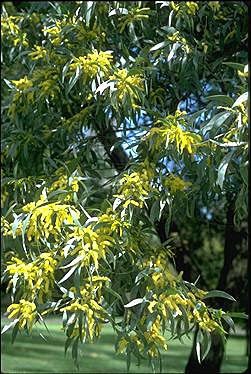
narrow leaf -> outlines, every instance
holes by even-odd
[[[233,152],[235,151],[230,151],[232,152],[227,153],[224,157],[219,166],[218,171],[218,175],[216,183],[217,184],[219,185],[222,190],[224,180],[225,178],[226,172],[230,161],[233,155]]]
[[[214,290],[209,292],[202,298],[204,299],[218,297],[228,299],[232,301],[236,301],[233,297],[224,291],[216,290]]]
[[[137,305],[141,304],[144,300],[145,299],[139,298],[133,300],[132,301],[125,305],[123,306],[126,308],[130,308]]]
[[[11,323],[4,326],[1,332],[1,334],[3,334],[12,327],[16,325],[16,324],[19,320],[20,319],[15,319],[15,320],[11,322]]]
[[[74,272],[77,268],[78,266],[77,264],[76,266],[71,268],[68,273],[66,273],[64,277],[58,282],[58,284],[62,283],[68,279]]]

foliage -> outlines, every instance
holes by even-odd
[[[18,10],[5,3],[2,14],[3,90],[2,184],[3,190],[2,224],[5,253],[3,280],[8,282],[13,303],[7,308],[9,318],[14,318],[13,337],[22,329],[31,330],[35,321],[43,321],[44,315],[53,312],[61,313],[66,336],[65,351],[71,345],[73,359],[77,363],[79,343],[92,340],[99,336],[105,323],[111,323],[117,335],[116,350],[127,353],[128,369],[132,353],[138,358],[148,356],[153,365],[156,359],[161,364],[160,348],[168,349],[163,332],[170,330],[172,338],[186,336],[195,326],[199,326],[197,354],[203,360],[210,348],[211,331],[218,331],[224,336],[223,320],[232,325],[230,314],[207,306],[207,297],[232,297],[219,291],[211,294],[198,288],[196,282],[189,282],[176,272],[174,263],[175,245],[169,236],[170,223],[177,218],[182,223],[188,218],[198,215],[202,207],[220,203],[225,207],[229,194],[235,197],[235,221],[238,226],[247,218],[247,165],[248,159],[247,128],[247,58],[243,44],[246,37],[246,8],[243,3],[195,2],[157,2],[81,2],[49,3],[44,7],[31,3]],[[131,156],[126,168],[122,173],[104,171],[112,164],[108,156],[123,146]],[[166,241],[161,240],[156,225],[163,218],[165,222]],[[118,133],[111,147],[108,139]],[[116,318],[122,314],[122,321]]]

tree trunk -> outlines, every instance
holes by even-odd
[[[204,374],[220,373],[220,369],[222,361],[224,354],[225,347],[222,339],[217,333],[212,333],[212,342],[210,350],[207,356],[200,365],[196,356],[195,338],[193,342],[193,346],[185,371],[186,374],[190,374],[197,373]],[[218,282],[217,289],[227,291],[227,284],[228,276],[230,272],[232,265],[233,260],[237,253],[237,245],[240,241],[240,234],[235,230],[234,223],[234,202],[232,199],[228,204],[226,216],[227,220],[225,232],[224,258],[224,262]],[[229,301],[225,299],[220,299],[220,301],[215,301],[211,303],[213,307],[218,308],[229,308]]]
[[[98,137],[99,140],[104,147],[105,150],[111,162],[118,172],[119,171],[123,171],[126,167],[129,161],[129,158],[127,154],[123,148],[121,144],[118,143],[118,139],[115,131],[111,124],[110,123],[108,127],[100,128],[100,127],[96,129]]]
[[[203,374],[201,373],[210,374],[215,374],[220,373],[220,368],[222,361],[224,353],[224,344],[221,337],[216,333],[212,333],[212,343],[211,348],[206,358],[202,361],[201,365],[198,361],[196,351],[196,340],[197,330],[194,335],[192,351],[191,352],[188,363],[185,370],[185,374]]]

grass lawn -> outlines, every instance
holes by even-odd
[[[8,332],[2,336],[2,373],[72,373],[76,372],[73,365],[70,352],[64,357],[64,344],[65,338],[64,333],[60,331],[61,325],[59,321],[48,321],[47,324],[51,333],[49,336],[44,327],[35,328],[31,337],[23,336],[18,336],[13,346],[11,343],[11,333]],[[87,373],[126,373],[126,363],[123,355],[116,355],[113,347],[115,339],[112,328],[108,326],[105,326],[101,339],[96,343],[84,345],[81,352],[80,367],[80,372]],[[229,338],[227,343],[226,354],[222,368],[222,373],[240,373],[247,368],[247,356],[245,355],[246,345],[246,339],[242,336],[235,336]],[[163,353],[163,373],[183,373],[190,351],[191,343],[189,339],[184,340],[185,344],[183,345],[177,341],[170,341],[168,352]],[[152,372],[147,360],[138,367],[134,361],[129,370],[134,373],[141,373]],[[48,340],[46,343],[39,335],[40,331]]]

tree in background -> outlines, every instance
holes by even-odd
[[[245,240],[247,212],[248,121],[247,116],[247,7],[243,2],[129,2],[36,2],[4,3],[2,10],[3,103],[2,108],[2,227],[4,239],[4,261],[3,278],[11,292],[12,303],[8,308],[8,318],[15,318],[4,330],[13,326],[13,338],[22,328],[30,332],[37,321],[44,322],[44,315],[55,312],[62,314],[66,337],[65,350],[70,346],[76,363],[79,343],[96,339],[105,323],[111,323],[117,335],[116,350],[127,354],[128,368],[133,353],[138,360],[148,356],[153,366],[157,362],[161,365],[160,349],[168,349],[164,331],[180,339],[195,328],[195,356],[192,352],[187,371],[219,369],[224,349],[218,349],[221,340],[233,323],[230,312],[223,311],[221,307],[230,308],[230,303],[210,303],[210,299],[221,296],[233,301],[232,297],[223,291],[227,288],[229,271]],[[215,274],[215,287],[222,291],[210,291],[211,283],[196,281],[195,273],[207,268],[198,266],[205,231],[198,228],[213,223],[224,225],[224,234],[221,275]],[[216,228],[215,237],[223,230]],[[213,360],[211,353],[219,352]]]

